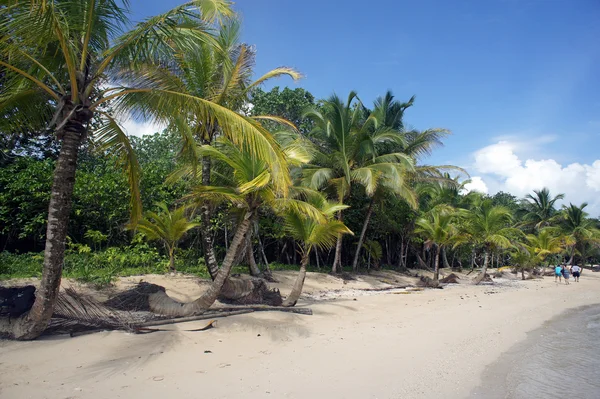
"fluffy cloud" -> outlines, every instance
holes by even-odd
[[[480,176],[475,176],[470,178],[470,182],[464,185],[464,191],[468,193],[468,192],[475,191],[486,194],[489,192],[487,185]]]
[[[590,164],[573,163],[568,165],[562,165],[553,159],[521,159],[518,154],[519,144],[514,142],[506,141],[499,141],[498,143],[485,147],[475,152],[473,168],[481,177],[474,177],[472,185],[467,189],[486,192],[483,189],[494,188],[489,190],[492,193],[502,190],[521,197],[533,190],[537,190],[547,187],[553,194],[566,193],[565,203],[579,204],[585,201],[590,204],[588,209],[593,216],[597,216],[600,212],[600,159]]]
[[[153,134],[158,132],[162,132],[166,125],[149,122],[137,122],[132,119],[128,119],[121,122],[120,124],[127,134],[140,137],[146,135]]]

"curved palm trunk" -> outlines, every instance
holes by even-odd
[[[447,257],[447,253],[445,248],[442,248],[442,256],[443,264],[445,268],[449,268],[451,267],[448,261]]]
[[[309,260],[310,253],[305,247],[304,249],[301,261],[301,265],[299,273],[295,281],[294,285],[290,294],[284,301],[282,306],[290,307],[296,304],[302,292],[303,287],[306,275],[306,271]]]
[[[436,253],[434,267],[434,284],[437,286],[439,283],[439,268],[440,252],[442,251],[442,247],[440,246],[438,246]]]
[[[149,300],[150,307],[153,312],[163,315],[175,317],[181,317],[190,316],[203,313],[213,305],[227,280],[234,263],[235,258],[240,247],[243,244],[245,236],[251,224],[251,217],[254,211],[248,211],[243,220],[238,226],[222,265],[217,274],[215,279],[205,293],[197,299],[192,302],[186,303],[181,303],[170,298],[166,293],[161,291],[150,295]]]
[[[487,248],[484,252],[484,263],[483,268],[479,275],[475,278],[474,282],[476,285],[481,283],[481,282],[484,278],[487,271],[489,258],[489,254]]]
[[[363,225],[359,239],[352,266],[354,272],[358,272],[358,261],[364,240],[366,232],[373,210],[374,199],[371,199]]]
[[[255,277],[257,277],[261,275],[260,269],[258,267],[255,259],[254,254],[252,243],[252,228],[250,228],[247,233],[246,238],[246,257],[248,262],[250,274]]]
[[[75,180],[78,152],[85,130],[86,121],[73,121],[68,123],[62,135],[62,143],[56,164],[48,212],[48,218],[42,277],[40,285],[35,294],[36,298],[30,311],[16,320],[9,321],[4,318],[0,318],[0,335],[4,334],[20,340],[36,339],[46,328],[53,313],[60,286],[64,256],[66,238],[72,202],[72,197]]]

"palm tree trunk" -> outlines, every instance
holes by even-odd
[[[249,270],[251,275],[255,277],[260,276],[261,272],[257,265],[255,260],[252,242],[252,227],[248,231],[246,238],[246,256],[249,266]]]
[[[310,253],[305,247],[304,249],[301,261],[300,270],[298,275],[292,288],[291,294],[287,297],[282,306],[289,307],[294,306],[297,302],[301,294],[303,287],[306,275],[306,269],[308,264]]]
[[[247,232],[251,224],[251,219],[253,211],[249,210],[246,214],[242,222],[238,225],[229,249],[215,279],[205,293],[193,302],[185,303],[181,303],[172,299],[165,292],[160,291],[149,296],[149,304],[152,311],[158,314],[175,317],[181,317],[190,316],[202,313],[209,309],[216,300],[232,269],[237,253],[244,241]]]
[[[435,259],[434,270],[434,284],[437,286],[439,283],[439,267],[440,253],[444,249],[440,246],[438,246],[436,253]]]
[[[35,339],[45,330],[51,318],[60,287],[66,239],[72,202],[72,197],[77,165],[78,151],[84,135],[87,122],[77,121],[70,121],[62,134],[62,142],[55,169],[48,212],[48,217],[42,277],[40,285],[35,294],[36,298],[30,311],[18,319],[5,323],[8,319],[0,317],[0,335],[4,334],[22,340]]]
[[[333,263],[332,268],[332,273],[337,273],[342,271],[341,259],[342,243],[343,235],[339,234],[337,238],[335,254]],[[338,216],[338,220],[343,223],[343,218],[342,211],[339,211]],[[342,204],[342,201],[340,201],[340,204]]]
[[[354,272],[356,273],[358,268],[358,262],[359,256],[361,251],[365,236],[369,221],[372,214],[373,209],[374,199],[372,198],[369,205],[365,218],[359,239],[352,266]]]
[[[475,278],[474,282],[476,285],[480,284],[483,280],[487,271],[489,258],[488,249],[484,250],[484,263],[483,268],[479,275]]]
[[[450,268],[450,266],[447,257],[446,249],[444,248],[441,249],[442,253],[442,256],[444,268]]]
[[[204,256],[206,265],[212,280],[216,280],[215,279],[219,270],[219,267],[214,250],[214,243],[210,231],[211,227],[211,223],[210,219],[211,215],[210,208],[210,203],[207,201],[203,201],[201,208],[201,224],[202,222],[201,234]],[[210,157],[204,156],[202,159],[202,169],[201,174],[202,184],[206,186],[210,186],[211,176],[211,161]],[[202,143],[206,144],[210,144],[210,141]]]
[[[170,272],[174,272],[176,271],[174,259],[174,248],[169,248],[169,270]]]

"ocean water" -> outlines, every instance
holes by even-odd
[[[503,399],[516,399],[547,398],[600,399],[600,306],[595,305],[573,309],[548,322],[542,327],[529,333],[525,341],[516,345],[507,352],[496,362],[487,368],[483,375],[483,383],[471,393],[470,398]]]

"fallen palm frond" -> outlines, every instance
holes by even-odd
[[[97,301],[91,297],[81,294],[70,288],[60,292],[54,312],[46,333],[68,333],[96,329],[101,329],[135,331],[136,326],[140,324],[157,317],[149,312],[126,312],[113,309]]]

